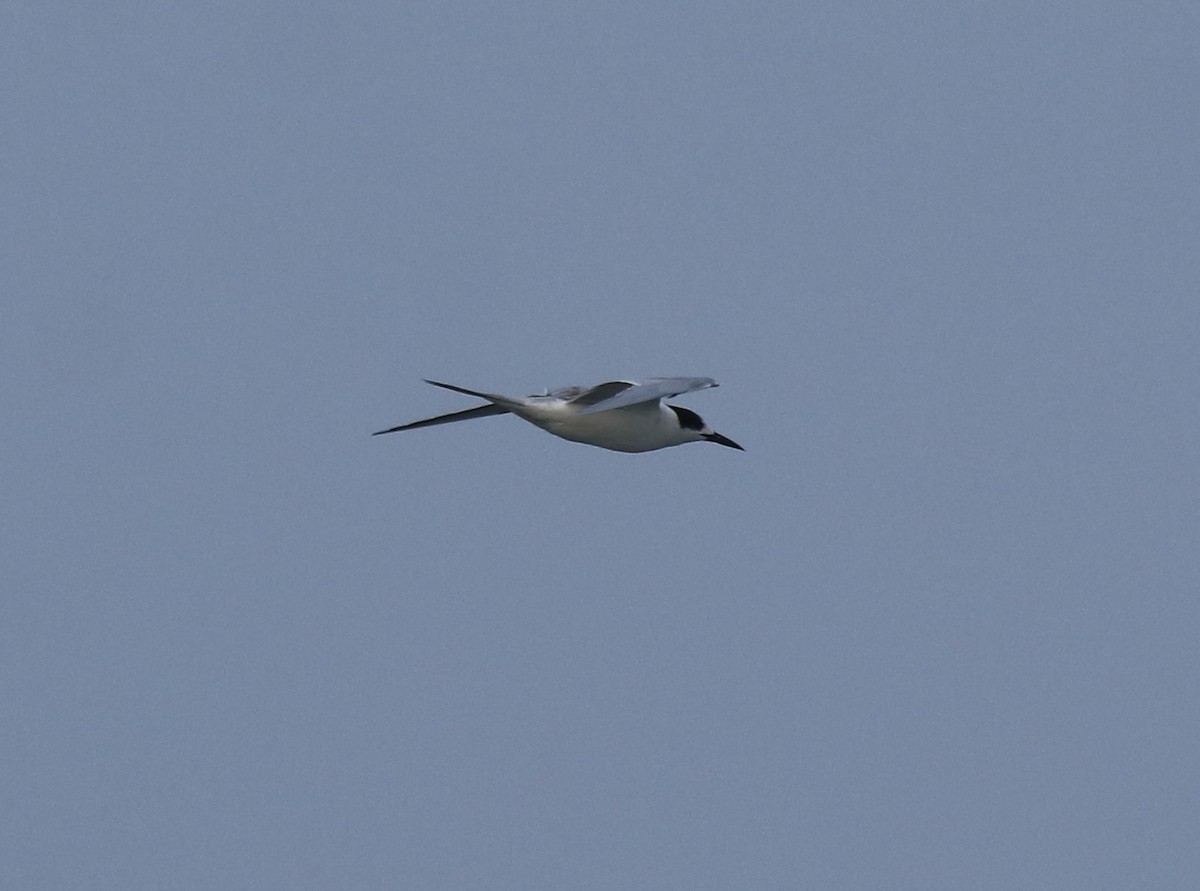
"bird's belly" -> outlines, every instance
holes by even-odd
[[[611,412],[601,412],[591,415],[573,415],[561,418],[541,419],[529,419],[545,430],[561,438],[620,452],[635,453],[655,450],[675,444],[664,437],[664,431],[654,420],[641,413],[633,418],[621,416],[619,409]],[[629,423],[636,419],[637,423]]]

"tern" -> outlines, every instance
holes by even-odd
[[[379,430],[373,436],[478,418],[511,413],[560,438],[620,452],[640,453],[693,442],[710,442],[745,451],[740,445],[711,429],[698,414],[686,408],[663,404],[663,399],[719,385],[710,378],[673,377],[610,381],[588,387],[570,386],[523,398],[482,392],[431,380],[424,381],[437,387],[487,400],[485,405]]]

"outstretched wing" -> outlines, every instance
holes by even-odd
[[[587,414],[616,409],[653,401],[694,391],[719,386],[712,378],[677,378],[652,378],[637,382],[617,381],[600,384],[575,399],[573,403],[586,405],[578,414]]]
[[[594,405],[602,401],[609,399],[630,388],[636,386],[635,382],[625,381],[614,381],[604,383],[588,388],[573,388],[574,397],[569,400],[571,404],[576,405],[582,408]]]

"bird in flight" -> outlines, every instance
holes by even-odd
[[[425,381],[434,386],[487,400],[485,405],[377,431],[377,435],[496,415],[511,413],[560,438],[621,452],[638,453],[694,442],[711,442],[741,450],[741,446],[710,428],[698,414],[686,408],[663,404],[662,399],[719,385],[710,378],[673,377],[669,378],[650,378],[639,381],[617,380],[586,387],[563,387],[538,396],[512,397],[478,391],[430,380]]]

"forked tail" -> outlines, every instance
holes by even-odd
[[[484,399],[496,405],[509,409],[522,407],[526,403],[521,399],[515,399],[511,397],[472,390],[436,381],[425,379],[425,382],[434,386],[460,393]]]

